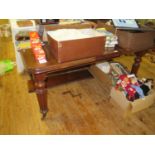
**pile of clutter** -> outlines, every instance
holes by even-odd
[[[119,76],[119,80],[117,82],[115,86],[116,89],[122,90],[125,94],[126,98],[130,101],[133,101],[137,99],[142,98],[144,101],[146,95],[147,96],[148,96],[150,91],[153,87],[153,80],[151,79],[144,79],[144,78],[140,80],[136,78],[137,77],[133,74],[129,75],[125,74],[123,74]]]
[[[18,50],[32,49],[32,52],[36,61],[38,61],[40,63],[45,63],[47,62],[45,52],[43,49],[43,44],[40,39],[40,37],[38,33],[39,32],[33,31],[19,31],[16,35],[15,37],[16,41],[16,46]]]
[[[130,74],[121,64],[113,62],[112,63],[106,62],[104,64],[103,62],[101,66],[97,66],[105,73],[108,74],[112,77],[112,84],[114,88],[118,90],[123,92],[127,99],[128,100],[133,102],[135,100],[140,98],[144,100],[145,100],[145,96],[148,96],[150,93],[153,87],[153,79],[144,79],[146,78],[138,79],[134,74]]]
[[[29,32],[30,39],[31,49],[32,47],[32,52],[35,58],[35,60],[39,62],[40,63],[46,63],[47,62],[46,57],[45,50],[44,52],[42,45],[43,47],[43,45],[40,39],[38,32],[34,31],[30,31],[32,32]]]
[[[118,37],[114,34],[108,31],[104,28],[97,28],[96,30],[101,33],[104,34],[102,35],[106,37],[105,48],[105,49],[110,50],[114,50],[115,47],[118,43]]]
[[[29,31],[19,31],[15,36],[15,42],[17,49],[17,50],[21,50],[31,48],[30,40]]]
[[[129,101],[133,101],[140,98],[145,99],[145,96],[149,95],[149,93],[153,87],[153,79],[144,79],[146,78],[139,79],[133,74],[129,74],[129,72],[125,69],[124,68],[121,64],[117,63],[111,63],[111,75],[113,80],[113,84],[115,88],[121,91],[123,91],[126,97]]]

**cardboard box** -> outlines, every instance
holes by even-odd
[[[128,114],[137,112],[143,110],[147,108],[153,104],[155,103],[155,91],[152,90],[148,96],[145,96],[145,99],[138,99],[133,102],[127,100],[125,95],[124,92],[117,90],[113,87],[112,88],[110,94],[112,100],[114,100],[122,109],[123,110],[126,112],[128,112]]]
[[[103,62],[102,63],[98,63],[94,65],[91,66],[89,70],[92,75],[101,82],[101,85],[109,85],[110,90],[111,89],[114,83],[114,81],[116,81],[120,74],[128,74],[128,72],[125,68],[125,67],[118,63],[112,62],[113,63]],[[102,70],[104,67],[104,71]],[[108,63],[107,64],[107,65],[104,64]],[[120,72],[117,72],[118,71]]]
[[[51,37],[48,32],[48,43],[50,47],[52,53],[55,57],[59,63],[76,60],[86,58],[98,56],[103,55],[104,52],[105,38],[104,36],[97,36],[88,38],[76,39],[70,40],[58,41]],[[68,30],[68,34],[70,34],[69,31],[71,29],[65,29]]]
[[[154,43],[155,37],[155,31],[148,31],[150,32],[144,31],[146,32],[138,31],[129,31],[121,30],[117,30],[118,41],[118,45],[122,48],[123,48],[127,51],[131,52],[135,52],[147,50],[150,48],[154,47],[155,45],[155,41]]]
[[[101,69],[97,67],[97,63],[96,65],[91,65],[89,69],[89,72],[98,80],[99,80],[101,85],[106,85],[104,84],[109,85],[109,88],[113,87],[112,86],[112,81],[109,75],[104,73]]]
[[[133,113],[143,110],[147,108],[153,104],[155,103],[155,91],[153,90],[151,90],[150,94],[147,96],[145,96],[145,100],[141,99],[138,99],[133,102],[127,100],[126,97],[123,92],[120,91],[115,89],[112,85],[112,80],[109,75],[104,73],[101,69],[96,66],[98,65],[92,65],[89,70],[92,75],[98,80],[100,81],[100,85],[105,88],[105,86],[107,90],[105,91],[109,92],[110,99],[109,102],[111,102],[113,101],[117,103],[121,109],[124,116],[127,116]]]

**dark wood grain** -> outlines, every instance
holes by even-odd
[[[73,81],[78,79],[82,79],[90,76],[87,69],[90,65],[94,64],[97,62],[105,60],[110,60],[113,58],[118,57],[120,56],[120,52],[109,52],[103,51],[105,54],[88,58],[71,61],[62,63],[58,63],[56,59],[53,56],[49,48],[50,48],[46,43],[44,47],[43,45],[43,48],[46,54],[47,62],[43,64],[39,64],[35,59],[31,50],[32,49],[26,49],[28,50],[21,51],[22,58],[25,65],[25,67],[31,78],[29,82],[29,92],[31,92],[35,91],[37,96],[41,112],[42,112],[43,116],[43,118],[45,117],[48,110],[47,101],[47,87],[56,85],[61,84],[65,82]]]
[[[56,85],[71,81],[74,81],[78,79],[82,79],[90,76],[88,73],[87,69],[92,65],[98,62],[105,60],[107,61],[120,56],[129,53],[124,49],[120,49],[122,48],[117,47],[117,51],[120,51],[118,52],[113,51],[111,52],[103,51],[103,55],[72,61],[62,63],[58,63],[57,61],[52,54],[52,53],[48,44],[45,44],[45,46],[43,46],[43,48],[46,54],[47,62],[43,64],[39,64],[35,59],[31,50],[32,49],[28,49],[26,50],[21,52],[21,53],[25,67],[31,78],[31,80],[29,83],[29,90],[30,92],[35,91],[37,96],[40,108],[40,110],[43,115],[43,119],[46,115],[48,110],[47,101],[47,88],[50,87],[56,86]],[[132,67],[131,73],[137,74],[140,64],[142,55],[143,56],[144,55],[146,51],[134,52],[134,54],[131,50],[131,53],[136,55],[135,61]]]

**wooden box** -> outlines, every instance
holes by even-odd
[[[81,23],[67,24],[60,24],[44,25],[40,25],[39,28],[40,34],[43,41],[47,41],[47,33],[48,31],[52,31],[60,29],[82,29],[91,28],[95,28],[97,26],[94,22],[90,22],[86,21]]]
[[[89,38],[77,39],[70,40],[58,41],[53,38],[48,34],[48,42],[52,53],[55,57],[59,63],[81,59],[98,56],[103,55],[104,51],[105,37],[101,36],[93,37]]]
[[[150,48],[154,47],[155,45],[155,31],[129,31],[121,30],[117,30],[118,42],[118,44],[119,46],[127,51],[131,52],[135,52],[147,50]]]

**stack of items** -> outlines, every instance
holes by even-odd
[[[40,62],[38,63],[46,63],[47,62],[45,52],[42,47],[42,46],[38,33],[34,31],[35,32],[29,32],[30,39],[31,45],[32,50],[36,60]]]
[[[109,51],[114,50],[116,44],[118,44],[118,37],[112,33],[108,31],[104,28],[98,28],[97,31],[101,33],[106,37],[105,48],[105,49]]]
[[[29,31],[20,31],[15,35],[15,39],[18,41],[23,41],[30,40],[29,33]]]
[[[31,48],[30,39],[29,35],[29,31],[19,31],[15,36],[16,43],[15,41],[17,49],[17,50],[21,50]]]

